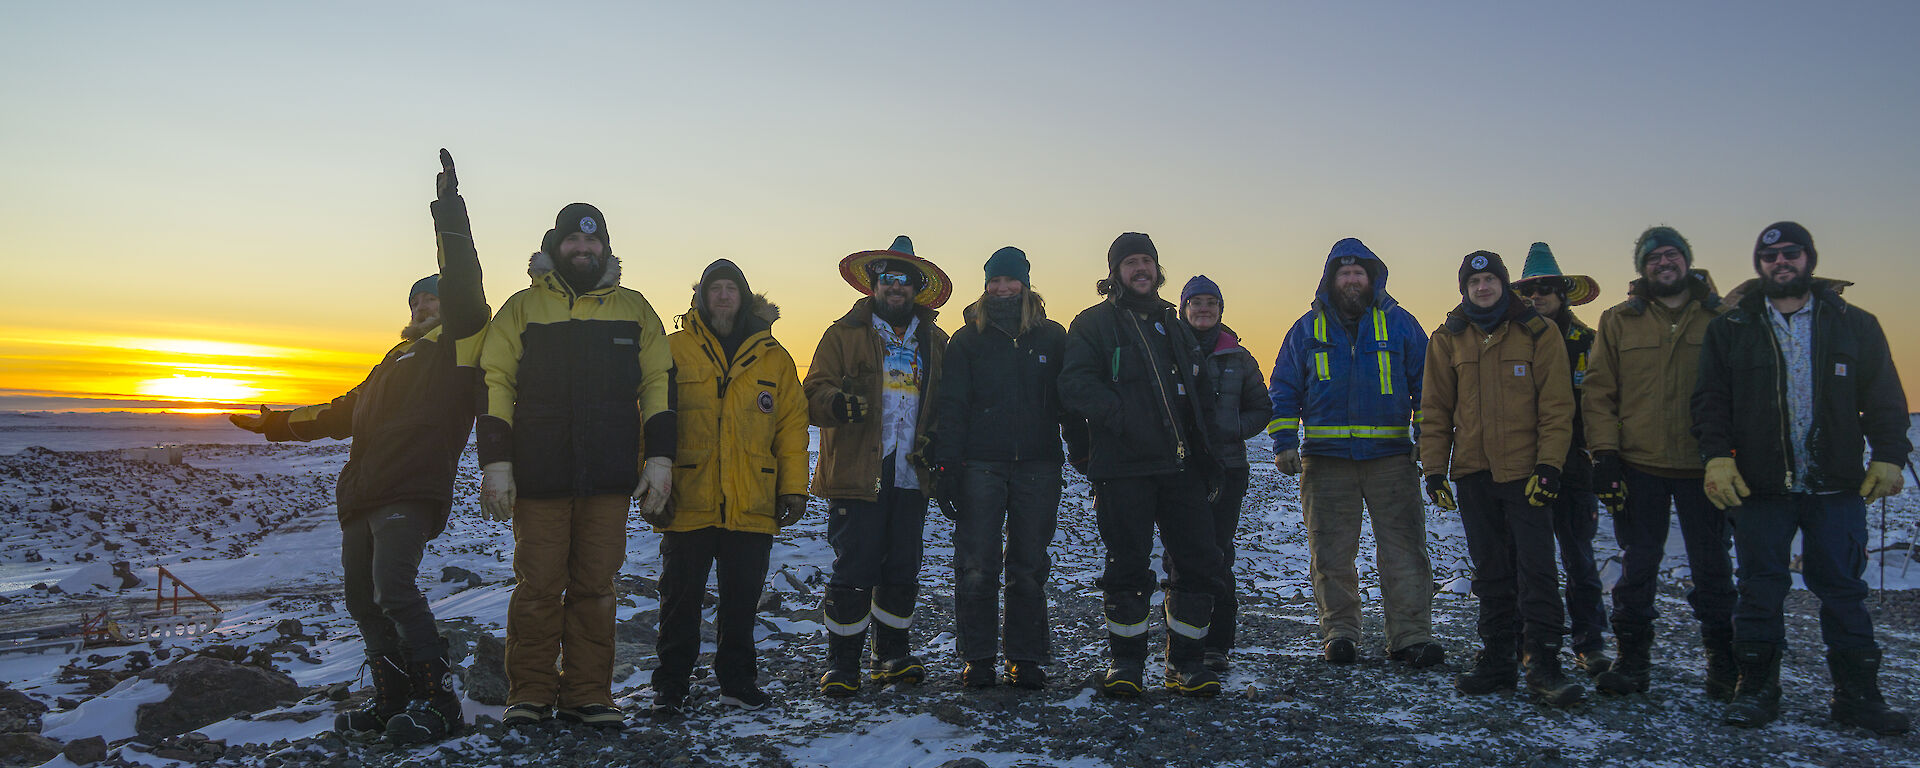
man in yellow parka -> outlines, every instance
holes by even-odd
[[[699,650],[702,602],[710,568],[718,567],[715,671],[723,704],[749,710],[763,708],[770,699],[756,686],[755,615],[767,572],[774,533],[803,516],[808,482],[808,409],[792,357],[770,333],[779,310],[762,295],[751,294],[742,270],[723,258],[708,265],[695,289],[691,309],[680,317],[680,330],[668,336],[677,372],[678,437],[670,504],[650,520],[661,533],[660,628],[656,643],[659,665],[653,673],[655,719],[670,719],[681,713]]]

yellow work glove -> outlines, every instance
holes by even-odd
[[[1720,457],[1708,460],[1703,480],[1703,489],[1710,502],[1718,509],[1723,510],[1741,505],[1741,499],[1752,494],[1739,472],[1733,457]]]
[[[640,482],[632,494],[633,498],[639,502],[639,513],[642,519],[656,526],[669,524],[672,514],[667,506],[672,484],[671,461],[663,456],[648,457],[642,464]]]
[[[492,462],[482,467],[483,472],[481,498],[482,511],[489,518],[496,522],[507,522],[511,520],[516,497],[516,489],[513,477],[512,462]]]
[[[1302,471],[1302,462],[1297,448],[1289,448],[1275,455],[1275,463],[1278,470],[1289,475],[1299,475]]]
[[[1426,476],[1426,488],[1429,499],[1437,506],[1445,510],[1457,510],[1458,504],[1444,474],[1437,473]]]
[[[1869,463],[1865,480],[1859,491],[1867,504],[1871,504],[1879,499],[1896,495],[1902,491],[1904,483],[1900,467],[1890,463],[1876,461]]]

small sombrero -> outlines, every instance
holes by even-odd
[[[1520,279],[1514,281],[1516,285],[1537,279],[1559,278],[1564,281],[1567,304],[1571,306],[1583,305],[1599,297],[1599,287],[1597,281],[1586,275],[1564,275],[1547,243],[1536,242],[1531,247],[1526,258]]]
[[[864,295],[872,295],[872,283],[875,273],[889,267],[907,266],[918,272],[922,279],[922,286],[914,299],[916,303],[931,309],[938,309],[950,298],[952,283],[941,269],[929,261],[914,255],[911,241],[906,235],[899,235],[888,249],[856,252],[842,259],[839,266],[841,277]]]

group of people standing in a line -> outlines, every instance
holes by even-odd
[[[724,258],[705,268],[671,334],[641,293],[622,287],[604,216],[584,202],[563,207],[528,266],[532,283],[490,314],[451,157],[443,150],[434,217],[441,272],[412,286],[404,338],[357,388],[327,404],[233,418],[276,441],[354,437],[338,488],[346,601],[365,638],[374,687],[364,706],[338,716],[338,731],[410,744],[441,738],[463,727],[444,642],[415,580],[425,543],[444,530],[469,430],[477,437],[484,514],[513,526],[515,579],[506,628],[507,725],[549,719],[613,727],[627,718],[612,697],[616,594],[630,503],[661,533],[660,619],[651,716],[674,718],[686,707],[708,574],[717,572],[715,672],[723,705],[763,708],[752,635],[774,535],[824,498],[834,559],[821,607],[827,636],[821,694],[852,697],[867,682],[918,684],[929,674],[911,639],[929,502],[952,519],[959,685],[1044,688],[1052,658],[1046,588],[1065,463],[1090,481],[1106,565],[1099,578],[1111,662],[1098,687],[1119,698],[1145,692],[1153,593],[1163,592],[1165,687],[1190,696],[1216,695],[1231,663],[1236,615],[1233,541],[1250,475],[1246,441],[1266,431],[1280,472],[1299,476],[1324,659],[1351,664],[1362,642],[1356,560],[1363,510],[1373,517],[1389,660],[1422,669],[1446,660],[1433,635],[1424,500],[1460,514],[1468,538],[1481,648],[1455,687],[1476,695],[1525,686],[1535,701],[1566,707],[1586,693],[1561,670],[1562,642],[1600,690],[1627,695],[1650,687],[1656,584],[1673,513],[1685,539],[1711,697],[1727,701],[1726,722],[1757,727],[1776,717],[1791,539],[1802,535],[1804,580],[1820,599],[1836,721],[1886,734],[1905,732],[1908,717],[1884,704],[1864,581],[1865,503],[1899,492],[1909,450],[1905,397],[1877,320],[1839,297],[1846,283],[1812,276],[1818,253],[1806,229],[1786,221],[1765,228],[1752,252],[1756,276],[1722,299],[1677,230],[1654,226],[1636,241],[1630,294],[1589,328],[1571,312],[1599,294],[1593,278],[1563,274],[1545,243],[1535,243],[1517,281],[1494,252],[1469,253],[1457,272],[1462,301],[1430,335],[1387,291],[1387,264],[1356,238],[1333,244],[1309,309],[1289,328],[1268,379],[1224,320],[1221,287],[1200,275],[1167,302],[1158,248],[1146,234],[1123,233],[1110,245],[1099,301],[1061,328],[1033,288],[1027,254],[1008,246],[986,259],[983,290],[951,337],[934,322],[954,284],[907,240],[845,257],[838,271],[862,296],[822,334],[804,379],[771,330],[779,310]],[[1610,509],[1625,563],[1607,615],[1592,544],[1601,503]],[[808,468],[809,424],[820,427],[817,467]],[[1164,578],[1151,566],[1157,529]]]

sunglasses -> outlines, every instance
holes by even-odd
[[[1516,292],[1522,296],[1540,296],[1557,294],[1561,288],[1550,281],[1541,281],[1516,286]]]
[[[895,285],[906,286],[911,284],[912,280],[907,276],[903,274],[893,273],[882,273],[876,277],[876,283],[883,285]]]
[[[1763,263],[1771,263],[1779,259],[1795,260],[1801,257],[1805,251],[1804,247],[1797,245],[1788,245],[1774,248],[1762,249],[1756,252],[1757,258]]]

